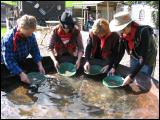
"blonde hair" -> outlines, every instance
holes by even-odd
[[[108,21],[106,19],[102,18],[98,19],[94,22],[94,23],[91,30],[92,30],[93,34],[95,35],[104,34],[108,34],[110,32],[109,25]]]
[[[23,15],[22,17],[17,20],[17,24],[20,28],[29,29],[27,28],[36,29],[36,27],[37,21],[35,17],[30,15]]]

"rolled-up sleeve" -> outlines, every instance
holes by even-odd
[[[31,46],[30,54],[32,55],[34,62],[38,63],[38,62],[42,60],[42,58],[40,54],[40,53],[37,42],[35,36],[33,36],[31,44],[32,48]]]
[[[79,54],[80,52],[84,53],[84,48],[82,40],[82,36],[81,33],[79,33],[77,39],[78,50]]]
[[[55,35],[53,34],[55,34],[53,30],[51,33],[49,45],[48,49],[51,50],[55,49],[54,48],[55,40]]]

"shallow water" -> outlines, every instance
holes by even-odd
[[[150,92],[141,93],[139,94],[133,84],[133,90],[131,87],[127,87],[111,89],[106,87],[102,85],[101,77],[97,76],[98,77],[89,77],[83,74],[68,78],[69,77],[64,77],[57,74],[51,74],[46,77],[50,78],[45,81],[38,89],[38,93],[32,95],[28,95],[28,86],[21,84],[15,87],[11,86],[15,89],[13,89],[2,96],[1,103],[1,112],[2,110],[1,117],[4,118],[159,118],[159,99],[156,95],[149,91]]]

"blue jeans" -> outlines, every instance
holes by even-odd
[[[153,66],[145,65],[144,64],[140,71],[141,73],[147,75],[147,76],[151,76],[151,75],[153,71]],[[137,65],[139,65],[140,64],[138,59],[135,59],[135,58],[131,56],[130,59],[130,64],[131,70],[135,69]]]

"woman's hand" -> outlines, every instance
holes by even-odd
[[[55,65],[56,70],[58,70],[60,66],[59,67],[59,63],[56,59],[54,62],[54,67]]]
[[[43,66],[40,66],[39,68],[39,72],[43,74],[45,74],[45,70],[44,70]]]
[[[80,65],[80,60],[77,60],[76,63],[76,69],[79,69]]]
[[[23,72],[21,72],[19,76],[20,76],[21,81],[25,83],[30,84],[31,82],[28,77],[27,74],[26,74]]]
[[[38,68],[40,73],[45,74],[45,71],[43,67],[42,62],[39,62],[38,64]]]
[[[90,69],[90,63],[88,62],[86,62],[84,66],[84,70],[89,73]]]
[[[128,75],[124,80],[122,86],[124,86],[129,84],[134,81],[132,80],[134,79],[130,79],[132,78]]]
[[[115,70],[116,72],[115,68],[110,68],[112,69],[108,72],[108,76],[114,76],[115,74]]]
[[[101,70],[101,73],[106,73],[109,68],[109,65],[104,66]]]

